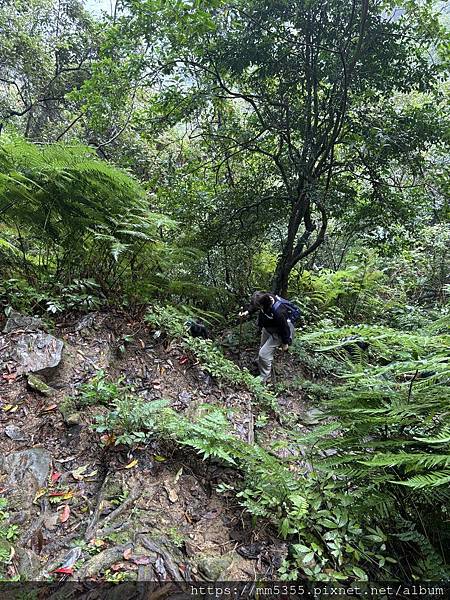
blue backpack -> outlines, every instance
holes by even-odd
[[[294,325],[301,313],[300,309],[296,305],[285,299],[279,296],[276,296],[276,300],[272,307],[272,311],[275,312],[280,306],[284,306],[287,310],[288,314],[288,317]]]

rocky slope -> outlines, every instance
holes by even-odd
[[[232,482],[238,474],[213,461],[203,462],[193,453],[160,439],[136,448],[105,446],[89,426],[98,407],[89,407],[80,412],[71,400],[80,385],[102,369],[113,379],[122,377],[147,399],[167,398],[174,409],[189,416],[200,404],[211,402],[230,409],[230,423],[237,435],[246,440],[253,435],[254,418],[248,392],[218,385],[201,367],[185,357],[176,342],[161,342],[140,322],[129,321],[123,315],[94,313],[70,323],[61,323],[50,333],[40,320],[15,315],[7,321],[0,339],[0,491],[4,506],[1,526],[4,534],[0,539],[0,569],[2,577],[38,580],[60,577],[82,580],[90,579],[154,581],[183,580],[189,581],[244,580],[273,576],[286,553],[286,546],[263,521],[255,529],[233,500],[216,492],[219,483]],[[285,396],[281,400],[285,411],[303,410],[295,396]],[[264,433],[269,443],[278,435],[275,421]]]

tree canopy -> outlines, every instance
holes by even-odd
[[[164,581],[168,572],[203,573],[204,555],[186,541],[201,521],[179,498],[203,498],[203,485],[228,512],[218,529],[231,533],[220,547],[220,561],[238,521],[247,532],[262,524],[263,537],[240,549],[240,560],[256,560],[255,578],[343,582],[448,580],[449,496],[448,344],[449,298],[449,10],[442,1],[424,0],[115,0],[109,13],[92,14],[81,0],[8,0],[0,5],[0,319],[19,313],[41,318],[43,327],[65,339],[67,357],[60,395],[13,370],[15,362],[0,355],[0,422],[6,426],[0,450],[22,439],[15,420],[24,426],[30,414],[40,422],[32,445],[80,444],[97,468],[54,473],[30,504],[43,512],[31,539],[19,534],[22,516],[16,514],[9,486],[0,500],[0,580],[22,576],[22,552],[49,553],[51,535],[60,536],[53,547],[74,548],[75,564],[52,571],[67,576],[90,572],[92,561],[119,556],[95,577],[113,583],[151,574]],[[293,301],[300,311],[292,344],[280,343],[270,386],[252,373],[259,343],[243,308],[255,290],[267,290]],[[136,556],[115,541],[137,539],[136,522],[147,524],[147,500],[136,502],[140,489],[126,486],[106,496],[111,471],[129,476],[164,478],[169,518],[179,519],[180,531],[163,519],[155,527],[165,551],[147,540],[152,557]],[[173,491],[192,476],[186,465],[201,473],[201,495]],[[1,353],[18,344],[14,333],[0,333]],[[54,393],[59,404],[40,405],[35,393]],[[46,514],[60,498],[67,502],[59,513]],[[83,373],[72,367],[73,355],[83,357]],[[87,346],[102,347],[97,356],[85,355]],[[98,470],[104,483],[89,488]],[[74,421],[83,434],[70,438]],[[284,552],[270,554],[273,539]],[[110,522],[126,514],[118,530]],[[219,512],[206,512],[205,519],[219,519]],[[173,561],[166,549],[176,547]]]

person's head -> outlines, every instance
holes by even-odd
[[[269,293],[265,293],[260,296],[258,300],[258,304],[261,309],[264,313],[269,313],[274,301],[273,302],[273,298]]]

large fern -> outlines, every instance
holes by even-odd
[[[297,339],[298,348],[306,343],[321,355],[334,356],[345,368],[339,374],[340,384],[329,387],[327,397],[322,399],[322,407],[331,423],[318,428],[307,436],[292,435],[300,443],[313,445],[316,455],[314,464],[319,469],[332,474],[342,485],[352,485],[356,502],[361,511],[376,510],[395,532],[400,517],[408,520],[418,535],[426,536],[438,555],[450,540],[450,530],[442,524],[448,521],[449,505],[448,484],[450,480],[449,392],[450,370],[448,359],[450,336],[440,332],[445,330],[442,317],[438,328],[433,326],[414,333],[405,333],[386,327],[366,325],[324,328],[306,334]],[[357,339],[363,340],[369,345],[361,360],[356,360],[349,351],[349,345]],[[447,331],[450,318],[446,317]]]
[[[134,273],[138,268],[140,282],[150,273],[159,274],[162,264],[170,264],[170,253],[160,233],[176,226],[168,217],[151,212],[144,190],[136,180],[128,174],[97,158],[93,149],[79,145],[72,146],[60,144],[37,146],[17,137],[2,136],[0,143],[0,218],[6,228],[3,238],[10,242],[14,236],[19,239],[23,259],[26,263],[25,273],[33,273],[35,279],[44,274],[56,274],[60,281],[69,282],[75,278],[94,278],[107,292],[122,280],[135,281],[139,278]]]

